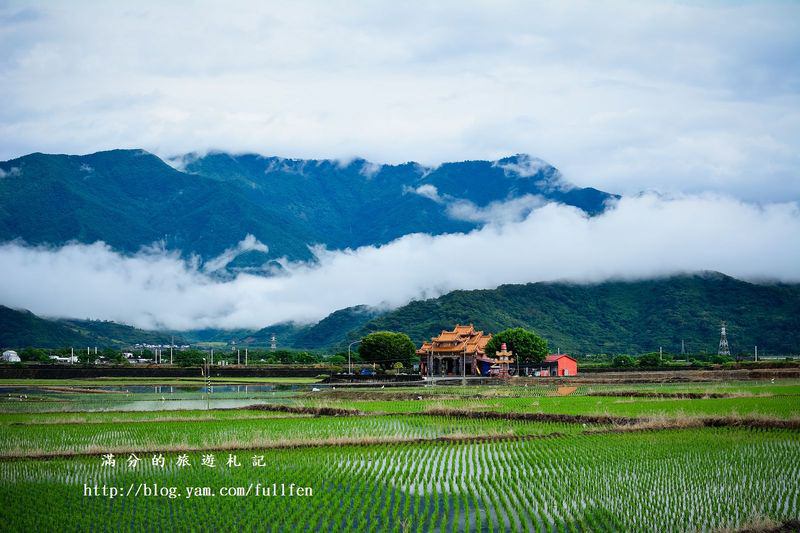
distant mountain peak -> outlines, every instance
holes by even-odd
[[[445,163],[432,167],[413,162],[385,165],[364,159],[301,159],[217,151],[193,152],[164,160],[143,149],[116,149],[81,156],[34,154],[0,164],[0,198],[6,198],[0,217],[0,242],[20,238],[31,244],[59,245],[72,241],[87,243],[104,241],[116,250],[133,253],[154,242],[164,242],[165,248],[208,259],[218,256],[250,234],[269,248],[269,253],[251,254],[236,261],[231,268],[250,267],[283,257],[293,260],[313,260],[309,245],[320,244],[332,250],[384,244],[410,233],[442,234],[472,231],[491,221],[493,211],[478,217],[455,216],[452,204],[466,205],[476,212],[514,200],[534,198],[578,207],[591,215],[601,213],[612,195],[594,189],[569,186],[555,167],[528,154],[517,154],[492,161],[468,161]],[[432,194],[406,194],[410,190]]]

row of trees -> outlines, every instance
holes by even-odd
[[[379,364],[385,368],[389,368],[398,363],[409,366],[417,360],[416,347],[407,334],[384,331],[380,331],[368,335],[362,338],[359,347],[358,354],[363,361]],[[527,363],[540,363],[547,355],[547,341],[533,332],[520,328],[506,329],[492,337],[485,349],[486,354],[492,355],[501,349],[503,343],[514,353],[514,357],[520,362]]]
[[[623,369],[638,367],[653,368],[662,367],[666,367],[678,364],[685,365],[685,362],[698,366],[704,363],[717,364],[721,364],[733,362],[733,358],[729,356],[715,355],[709,356],[703,359],[691,358],[680,363],[676,363],[672,356],[656,352],[652,352],[635,357],[628,355],[619,355],[612,358],[610,362],[611,367]]]

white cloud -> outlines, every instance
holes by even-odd
[[[2,179],[8,177],[16,177],[21,175],[21,170],[17,167],[12,167],[7,171],[6,171],[1,168],[0,169],[0,179]]]
[[[436,186],[429,184],[424,184],[415,188],[405,187],[404,192],[416,194],[425,198],[427,198],[437,203],[441,204],[446,202],[446,198],[440,195]]]
[[[516,163],[496,163],[496,165],[504,170],[506,175],[510,175],[524,178],[534,176],[542,170],[544,170],[550,167],[548,163],[538,158],[530,156],[526,154],[518,154]]]
[[[550,164],[538,158],[525,154],[517,154],[515,163],[503,163],[495,162],[495,165],[503,169],[507,176],[519,178],[529,178],[535,176],[541,171],[550,168]],[[546,189],[567,191],[576,187],[564,179],[560,172],[556,170],[553,175],[543,180],[541,184]]]
[[[153,247],[132,256],[122,256],[100,242],[92,245],[71,244],[55,250],[10,243],[0,246],[0,260],[4,274],[0,279],[0,299],[5,305],[28,308],[38,314],[112,319],[145,327],[161,326],[179,329],[203,327],[258,327],[285,320],[312,321],[323,317],[335,309],[358,304],[399,306],[414,298],[433,296],[456,289],[487,288],[501,284],[564,279],[586,282],[615,278],[642,278],[703,269],[716,270],[744,279],[772,278],[800,282],[800,209],[795,202],[760,206],[713,195],[689,196],[667,199],[652,194],[623,199],[602,215],[590,218],[578,209],[556,204],[544,205],[519,222],[492,224],[468,234],[434,236],[411,234],[383,246],[341,251],[316,250],[317,264],[285,263],[285,273],[267,278],[242,272],[227,281],[205,273],[199,265]],[[258,246],[250,240],[243,248]]]
[[[519,221],[524,218],[534,209],[543,205],[546,201],[543,197],[528,194],[506,201],[494,201],[482,207],[468,200],[440,194],[436,186],[429,184],[424,184],[415,188],[405,187],[403,192],[416,194],[445,206],[446,214],[454,219],[480,223],[493,223],[502,224]]]
[[[390,2],[301,1],[286,3],[239,2],[235,8],[214,2],[178,3],[59,2],[42,0],[4,3],[0,10],[0,102],[0,159],[35,151],[85,153],[108,148],[141,147],[164,156],[210,148],[305,158],[347,158],[357,154],[370,160],[394,163],[415,159],[425,164],[530,153],[551,162],[576,184],[629,195],[646,188],[673,191],[720,191],[750,199],[778,201],[800,198],[800,4],[789,2],[644,2],[627,4],[595,2],[440,2],[411,6]]]
[[[236,257],[250,251],[256,251],[264,253],[268,253],[268,247],[257,239],[254,235],[249,234],[235,246],[225,250],[218,256],[206,262],[203,266],[204,273],[211,273],[220,271],[230,264]]]
[[[359,169],[359,173],[368,179],[370,179],[380,172],[383,165],[374,163],[368,161],[364,161],[360,170]]]
[[[481,223],[504,223],[514,222],[524,219],[532,210],[545,204],[546,200],[542,197],[535,195],[527,194],[505,202],[495,201],[483,207],[479,207],[469,200],[457,200],[447,206],[446,212],[451,217],[455,219]]]

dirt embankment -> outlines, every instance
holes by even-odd
[[[44,391],[64,393],[96,394],[127,394],[127,391],[117,390],[107,390],[95,388],[84,388],[64,386],[65,387],[57,386],[45,386],[43,387],[37,387],[37,389]]]
[[[736,533],[795,533],[800,532],[800,520],[794,519],[781,522],[776,522],[770,519],[764,519],[744,526],[736,531]],[[731,533],[735,530],[729,530],[725,529],[718,532],[721,533]]]
[[[682,418],[656,417],[626,417],[607,415],[576,415],[545,413],[532,413],[481,411],[470,411],[455,409],[432,408],[423,413],[427,415],[472,418],[516,420],[547,422],[576,423],[599,425],[612,425],[611,429],[599,429],[593,431],[619,431],[642,430],[673,429],[699,427],[741,427],[765,429],[785,429],[800,430],[800,419],[783,419],[753,416],[745,417],[730,416],[718,417],[686,417]]]
[[[587,396],[602,397],[627,397],[650,398],[675,399],[701,399],[724,398],[752,397],[752,394],[732,393],[710,393],[688,392],[675,392],[671,393],[667,392],[628,391],[598,391],[584,394]]]
[[[426,399],[445,400],[452,400],[485,398],[485,395],[477,394],[464,395],[447,392],[447,387],[441,387],[443,391],[423,391],[423,395],[417,392],[408,391],[374,390],[325,390],[321,392],[315,392],[305,393],[304,396],[311,398],[318,398],[334,400],[401,401]]]
[[[754,416],[742,417],[735,416],[713,417],[630,417],[607,415],[510,412],[486,411],[444,408],[433,406],[421,412],[397,413],[367,412],[351,409],[322,406],[294,406],[271,404],[256,404],[243,409],[303,414],[315,416],[378,416],[395,415],[418,416],[440,416],[479,419],[493,419],[599,425],[614,426],[610,429],[604,429],[595,431],[617,431],[654,429],[670,429],[700,427],[745,427],[767,429],[785,429],[800,430],[800,419],[784,419]]]
[[[280,412],[321,416],[357,416],[365,414],[360,411],[353,409],[342,408],[321,406],[317,407],[309,406],[293,406],[278,404],[257,404],[244,407],[242,409],[265,411]]]
[[[681,383],[704,382],[718,382],[736,380],[743,380],[796,379],[800,378],[800,368],[796,367],[785,368],[712,370],[646,370],[587,372],[580,372],[579,366],[579,375],[567,377],[523,378],[515,378],[516,382],[559,384],[607,384],[636,383]]]

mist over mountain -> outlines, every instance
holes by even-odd
[[[477,329],[495,333],[514,326],[532,329],[548,340],[551,348],[576,355],[596,354],[645,353],[663,348],[668,353],[680,353],[682,340],[688,353],[717,353],[720,321],[726,321],[733,353],[751,353],[756,344],[762,354],[782,355],[797,353],[800,347],[797,335],[800,330],[800,284],[770,283],[748,283],[714,271],[638,281],[611,281],[589,284],[561,283],[537,283],[506,285],[490,290],[455,291],[437,298],[415,301],[391,311],[372,310],[371,319],[363,307],[338,311],[317,324],[304,328],[300,334],[269,326],[249,339],[262,340],[269,331],[276,331],[281,345],[308,348],[346,349],[347,343],[374,331],[387,330],[405,332],[418,344],[455,324],[474,324]],[[357,325],[347,331],[345,316]]]
[[[579,283],[660,278],[682,272],[717,270],[744,280],[772,279],[787,282],[800,281],[800,207],[794,202],[755,204],[720,195],[671,195],[647,193],[620,198],[598,190],[571,186],[553,166],[527,155],[517,155],[493,161],[467,161],[427,167],[415,163],[380,165],[361,160],[303,160],[219,153],[189,154],[165,161],[142,150],[120,150],[80,156],[34,154],[0,164],[0,304],[27,309],[41,316],[70,318],[90,316],[151,330],[191,331],[238,330],[248,333],[272,324],[283,324],[283,335],[301,348],[327,344],[341,332],[358,327],[364,313],[332,317],[331,328],[304,331],[335,311],[363,305],[386,310],[458,290],[493,289],[504,284],[565,281]]]
[[[496,216],[519,218],[548,200],[580,208],[590,214],[600,213],[612,195],[592,188],[576,188],[564,181],[554,166],[522,154],[494,161],[469,161],[443,164],[432,169],[418,164],[382,165],[359,159],[350,161],[285,159],[252,154],[234,155],[225,153],[191,154],[170,159],[170,164],[143,150],[115,150],[80,156],[33,154],[0,163],[0,242],[21,239],[28,244],[58,246],[74,240],[80,243],[106,242],[116,251],[131,253],[154,243],[187,257],[194,253],[207,261],[219,256],[235,265],[257,265],[269,259],[312,260],[311,245],[340,249],[383,244],[410,233],[441,234],[474,230]],[[254,237],[249,248],[234,249],[248,234]],[[240,257],[225,255],[232,248]],[[504,204],[503,213],[493,212]]]

